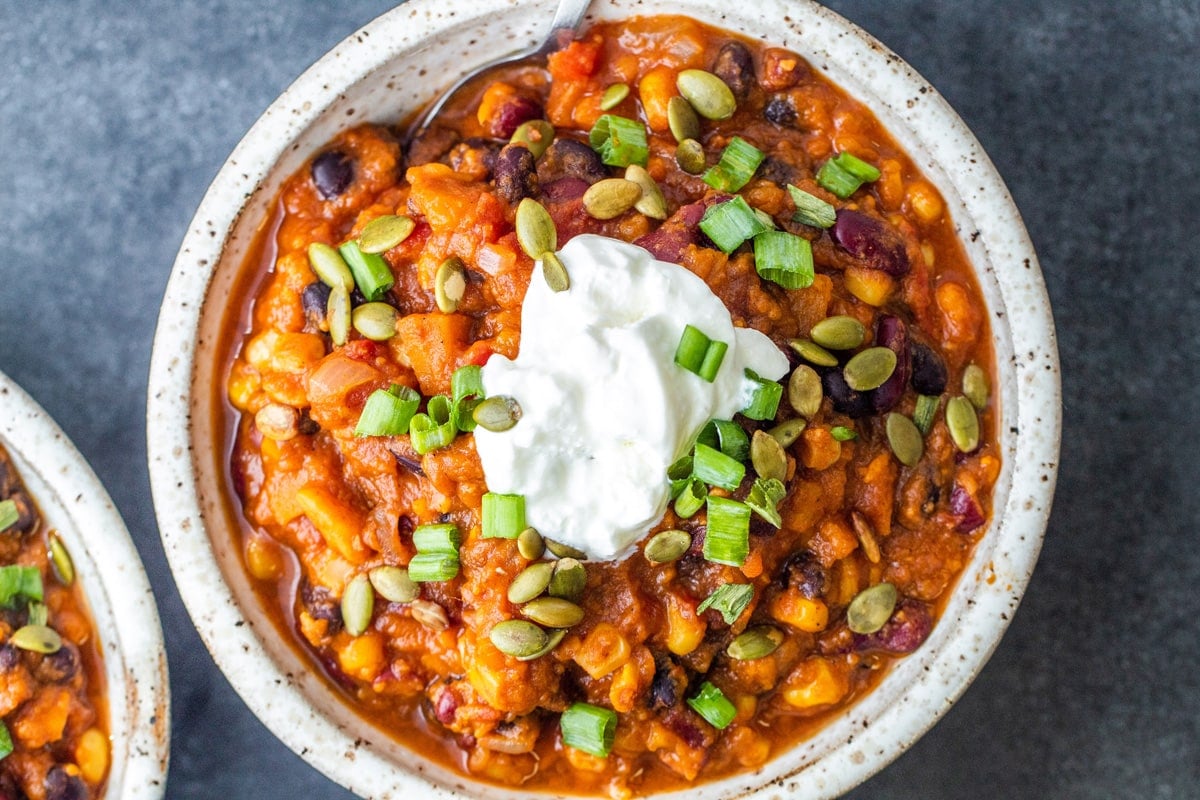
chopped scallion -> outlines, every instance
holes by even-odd
[[[697,613],[701,614],[711,608],[720,612],[726,624],[731,625],[735,622],[749,604],[754,594],[753,586],[746,584],[726,584],[719,587],[704,600],[697,608]]]
[[[777,528],[782,527],[782,520],[777,508],[778,503],[786,496],[786,490],[782,482],[775,478],[757,478],[754,483],[745,501],[746,505],[761,516],[765,520]]]
[[[2,760],[12,753],[14,749],[14,745],[11,736],[6,724],[0,720],[0,760]]]
[[[687,699],[688,705],[714,727],[723,730],[733,721],[737,713],[735,706],[719,689],[706,680],[701,686],[699,692],[695,697]]]
[[[452,401],[457,402],[465,397],[472,396],[484,397],[481,372],[482,368],[477,365],[466,365],[456,369],[451,378],[451,395]]]
[[[410,560],[408,567],[408,575],[411,580],[418,583],[425,582],[437,582],[449,580],[457,576],[460,569],[460,561],[458,555],[438,552],[419,553]]]
[[[20,518],[20,513],[14,500],[9,499],[0,502],[0,532],[6,530],[17,522]]]
[[[856,191],[863,183],[877,180],[881,176],[878,169],[847,152],[844,152],[826,162],[817,173],[816,180],[819,185],[841,198],[846,199]]]
[[[670,498],[675,499],[691,483],[693,470],[693,457],[689,455],[680,458],[667,469],[667,477],[671,485]]]
[[[835,426],[829,430],[831,435],[835,440],[841,442],[850,441],[857,438],[857,434],[853,429],[843,426]]]
[[[674,357],[675,363],[696,374],[703,379],[711,383],[715,378],[728,348],[727,343],[711,339],[697,328],[691,325],[686,325]]]
[[[726,455],[743,463],[749,456],[750,452],[749,438],[743,428],[736,423],[729,420],[711,419],[702,430],[697,441],[719,450]]]
[[[560,717],[560,727],[563,744],[601,758],[607,758],[613,746],[618,715],[612,710],[581,702],[577,702],[570,706]]]
[[[715,379],[728,348],[728,344],[722,341],[713,340],[708,344],[702,363],[695,373],[704,380],[711,383]]]
[[[675,501],[674,510],[677,516],[684,520],[693,516],[704,506],[707,495],[707,489],[703,481],[693,478],[687,482]]]
[[[626,167],[631,164],[646,165],[648,158],[648,149],[645,126],[639,121],[611,114],[606,114],[599,117],[589,133],[589,144],[600,156],[603,163],[612,166]]]
[[[482,496],[482,537],[487,538],[498,538],[515,539],[526,528],[525,515],[525,499],[523,495],[503,494],[488,492]]]
[[[738,195],[731,200],[709,206],[699,223],[699,227],[720,250],[727,254],[731,253],[748,240],[769,229],[755,213],[742,196]]]
[[[710,485],[714,485],[732,491],[738,487],[745,475],[745,465],[718,450],[701,443],[697,443],[694,452],[693,473],[694,477]]]
[[[744,563],[749,551],[749,526],[751,511],[750,507],[740,501],[709,495],[707,499],[707,531],[703,547],[703,555],[708,561],[739,567]]]
[[[419,454],[423,455],[446,446],[453,442],[456,435],[456,429],[452,419],[440,424],[436,422],[428,414],[422,413],[414,415],[409,424],[409,431],[413,448]]]
[[[745,369],[746,382],[750,385],[750,400],[740,412],[749,419],[760,420],[771,420],[775,417],[783,392],[783,386],[775,381],[766,380],[758,375],[752,369]]]
[[[765,153],[740,137],[735,136],[723,151],[717,164],[706,171],[702,177],[703,181],[718,191],[736,192],[748,183],[765,157]]]
[[[795,206],[795,210],[792,220],[812,227],[830,228],[836,221],[836,210],[834,206],[815,196],[792,185],[788,185],[787,189]]]
[[[354,431],[355,437],[382,436],[397,436],[409,432],[409,427],[420,401],[420,396],[414,389],[394,383],[390,388],[377,390],[368,397]]]
[[[811,286],[814,279],[814,265],[811,244],[807,239],[785,231],[766,231],[754,237],[755,268],[760,276],[790,290]]]
[[[19,599],[38,601],[43,601],[43,586],[40,572],[36,566],[6,565],[0,568],[0,606],[10,607]]]
[[[368,301],[376,301],[381,299],[393,285],[395,280],[390,268],[381,255],[363,253],[356,242],[352,240],[345,243],[339,248],[339,252],[344,259],[354,277],[355,284]]]
[[[412,536],[413,545],[419,553],[441,553],[457,555],[462,539],[458,526],[452,523],[422,524],[414,530]]]

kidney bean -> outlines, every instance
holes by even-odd
[[[855,648],[860,651],[873,650],[897,654],[905,654],[913,652],[925,641],[932,629],[933,620],[928,608],[921,602],[911,599],[903,599],[889,620],[880,630],[868,635],[855,635]]]
[[[890,275],[897,277],[904,275],[911,269],[904,242],[899,233],[888,224],[874,217],[848,209],[839,209],[836,214],[836,222],[830,230],[831,239],[844,250],[860,261],[864,267],[883,271]]]
[[[949,504],[951,512],[958,517],[957,530],[963,533],[970,533],[985,523],[986,519],[982,508],[976,498],[957,482],[952,489]]]
[[[442,724],[448,726],[454,722],[456,713],[461,701],[456,692],[448,686],[444,686],[433,702],[433,712],[436,719]]]
[[[886,413],[898,404],[909,383],[911,368],[909,340],[907,327],[903,321],[892,315],[882,315],[876,324],[876,344],[890,348],[896,355],[896,367],[892,374],[884,384],[869,393],[873,409],[878,413]]]
[[[531,98],[519,95],[513,95],[498,106],[495,112],[486,124],[487,131],[493,137],[503,139],[509,139],[520,125],[527,121],[540,118],[544,115],[542,105]]]
[[[495,184],[499,195],[509,203],[515,205],[525,198],[538,195],[539,183],[534,156],[527,147],[517,144],[508,144],[499,151],[495,163]]]
[[[55,765],[47,772],[44,782],[45,796],[46,800],[88,800],[88,790],[82,779],[67,772],[63,766]]]
[[[800,58],[793,52],[780,48],[769,48],[763,53],[761,85],[766,91],[776,91],[790,88],[796,85],[807,70]]]
[[[920,394],[936,396],[941,395],[945,390],[948,380],[948,374],[946,366],[940,355],[932,348],[920,342],[912,342],[911,347],[911,387]]]
[[[311,178],[320,195],[327,200],[333,199],[341,195],[353,183],[354,173],[354,163],[345,153],[334,150],[323,153],[315,158],[311,166]]]
[[[589,185],[608,177],[608,171],[597,153],[588,144],[566,137],[558,137],[549,146],[538,162],[538,176],[543,185],[567,176],[574,177],[586,181]]]
[[[822,383],[825,394],[831,400],[834,410],[853,418],[860,418],[872,413],[872,403],[869,394],[851,389],[848,385],[840,368],[830,368],[823,371],[822,376]]]
[[[797,112],[789,100],[782,95],[774,95],[767,102],[763,110],[764,118],[768,121],[779,126],[789,126],[797,120]]]
[[[739,102],[745,102],[755,81],[755,73],[753,59],[746,45],[736,41],[730,41],[720,49],[714,62],[712,72],[723,80],[729,87]]]
[[[577,200],[581,198],[586,191],[589,185],[586,181],[575,177],[564,177],[543,186],[542,191],[543,197],[548,201],[555,202]]]

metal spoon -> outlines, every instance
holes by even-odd
[[[590,4],[590,0],[559,0],[557,8],[547,35],[540,45],[523,49],[500,57],[486,63],[463,76],[442,93],[409,128],[405,144],[409,143],[428,127],[458,90],[481,73],[499,66],[535,56],[543,56],[557,48],[559,41],[559,34],[564,31],[575,32],[580,24]]]

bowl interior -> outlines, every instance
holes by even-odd
[[[11,454],[24,483],[41,510],[46,526],[58,532],[69,551],[101,644],[112,750],[106,796],[136,800],[157,800],[165,789],[169,736],[169,710],[167,669],[161,629],[148,579],[122,519],[88,465],[59,428],[38,405],[4,375],[0,374],[1,441]]]
[[[337,132],[365,121],[392,122],[410,113],[464,70],[539,39],[550,20],[551,0],[514,4],[500,0],[411,0],[350,37],[298,80],[264,115],[235,151],[204,199],[176,261],[156,336],[149,401],[151,472],[160,529],[183,597],[212,655],[250,706],[283,741],[336,781],[365,796],[394,797],[417,787],[431,797],[467,793],[465,779],[421,759],[367,724],[333,694],[265,613],[249,585],[234,533],[239,527],[223,483],[227,445],[217,439],[223,414],[222,332],[237,319],[227,302],[248,250],[283,180]],[[765,2],[738,7],[709,0],[605,0],[593,4],[593,20],[659,13],[684,13],[739,33],[796,51],[871,109],[940,189],[952,213],[988,304],[1000,384],[996,389],[1003,420],[997,430],[1005,461],[994,492],[994,521],[975,552],[930,639],[917,653],[900,662],[877,689],[814,737],[758,771],[703,785],[687,795],[708,798],[741,796],[769,785],[791,797],[825,797],[844,791],[879,769],[920,736],[965,688],[993,650],[1021,596],[1037,555],[1053,491],[1058,448],[1059,383],[1052,321],[1035,255],[1008,192],[978,143],[946,103],[907,65],[868,35],[831,12],[810,2]],[[470,796],[501,797],[505,790],[471,785]]]

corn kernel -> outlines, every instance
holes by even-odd
[[[337,651],[339,665],[342,671],[348,675],[362,681],[371,681],[378,675],[384,665],[384,645],[381,637],[373,631],[369,631],[359,636],[350,638]]]
[[[79,766],[80,774],[87,783],[94,785],[100,784],[104,779],[109,767],[110,753],[110,746],[108,738],[103,732],[96,728],[89,728],[80,737],[75,750],[74,757]]]
[[[619,713],[628,713],[634,709],[640,689],[638,675],[638,670],[635,664],[627,661],[617,672],[612,681],[609,697],[612,708]]]
[[[250,536],[245,545],[245,558],[248,569],[252,576],[260,580],[275,580],[282,574],[283,564],[277,546],[274,542],[260,535]]]
[[[616,627],[606,622],[601,622],[587,635],[574,659],[593,679],[599,679],[611,673],[629,661],[631,649],[629,643]]]
[[[804,597],[796,588],[790,588],[775,597],[771,603],[770,611],[773,618],[799,630],[811,633],[823,631],[828,626],[829,613],[827,605],[819,599]]]
[[[707,625],[696,615],[694,607],[671,594],[667,594],[667,617],[668,622],[667,641],[667,648],[676,655],[685,655],[695,650],[703,639]]]
[[[884,305],[894,290],[896,282],[891,276],[881,271],[851,266],[844,271],[845,287],[850,293],[863,302],[876,307]]]
[[[910,186],[907,194],[909,204],[912,210],[921,221],[927,224],[935,222],[943,215],[943,204],[935,189],[925,181],[918,181]]]
[[[796,708],[805,709],[834,704],[841,700],[849,690],[848,680],[844,675],[834,669],[825,658],[815,657],[803,661],[792,673],[786,681],[783,695],[786,702]]]

